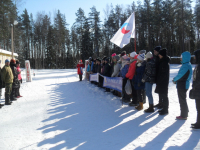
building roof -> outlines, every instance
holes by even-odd
[[[0,49],[0,53],[11,55],[12,55],[12,52],[6,50]],[[14,56],[17,57],[18,57],[18,54],[17,53],[13,53]]]

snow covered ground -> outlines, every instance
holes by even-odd
[[[194,100],[188,99],[189,111],[189,116],[187,121],[179,120],[175,120],[176,116],[180,115],[180,109],[175,85],[171,81],[178,71],[181,65],[171,65],[171,74],[169,88],[169,115],[165,116],[159,116],[157,110],[151,114],[147,114],[142,111],[137,111],[132,107],[130,107],[126,104],[122,106],[119,98],[91,84],[87,81],[79,82],[75,69],[61,70],[34,70],[36,76],[32,78],[34,82],[22,83],[21,92],[22,97],[10,106],[4,106],[0,111],[0,150],[20,150],[45,149],[58,150],[62,149],[66,150],[120,150],[118,149],[128,150],[194,150],[192,149],[200,150],[200,131],[196,130],[191,130],[190,124],[196,122],[196,110]],[[158,95],[154,94],[155,105],[158,101]],[[145,104],[144,107],[147,108],[149,104]],[[4,102],[4,95],[1,101]]]

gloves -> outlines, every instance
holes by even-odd
[[[171,81],[175,84],[177,83],[173,80]]]
[[[140,80],[144,83],[145,83],[145,80],[144,79]]]

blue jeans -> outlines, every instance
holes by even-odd
[[[145,82],[145,84],[146,96],[148,97],[149,103],[149,104],[153,104],[153,99],[152,92],[152,88],[153,84],[148,82]]]

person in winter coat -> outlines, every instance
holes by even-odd
[[[156,66],[156,73],[155,80],[157,83],[157,79],[159,68],[159,55],[158,57],[159,53],[160,49],[161,51],[161,46],[156,46],[154,49],[154,54],[153,58],[155,62]],[[162,102],[160,96],[159,99],[159,103],[153,107],[157,107],[159,109],[163,108],[162,107]]]
[[[98,57],[96,60],[96,71],[97,73],[101,73],[101,61]]]
[[[129,68],[130,58],[127,56],[125,55],[121,57],[122,61],[122,66],[120,70],[120,77],[124,78],[123,79],[122,90],[122,100],[125,102],[130,102],[130,96],[128,95],[127,94],[125,90],[125,86],[127,82],[128,78],[126,78],[126,74],[127,74]]]
[[[21,71],[20,67],[20,63],[17,59],[16,61],[16,65],[18,77],[19,83],[19,88],[16,89],[15,97],[19,98],[23,96],[20,95],[20,83],[22,83]]]
[[[156,87],[155,92],[159,94],[159,100],[160,98],[163,106],[163,109],[162,109],[158,111],[160,115],[164,115],[168,114],[168,105],[169,107],[168,92],[169,79],[170,71],[170,67],[169,62],[170,64],[170,59],[168,55],[167,54],[167,49],[163,49],[159,51],[159,64],[158,73],[156,79]]]
[[[77,74],[79,75],[79,79],[81,79],[78,81],[82,81],[82,78],[84,65],[82,62],[82,60],[79,60],[79,64],[78,62],[76,69],[77,67]],[[88,66],[89,66],[89,65],[88,64]]]
[[[181,113],[180,116],[176,117],[176,119],[181,120],[185,120],[187,119],[189,110],[188,107],[186,99],[186,95],[187,91],[189,88],[191,78],[192,74],[192,66],[190,62],[191,58],[191,56],[190,52],[185,52],[181,54],[181,61],[182,65],[176,77],[174,77],[173,82],[173,83],[177,84],[177,91],[179,99]]]
[[[0,66],[0,100],[1,98],[2,92],[2,88],[4,88],[4,84],[2,80],[1,70],[2,70]],[[0,108],[4,106],[5,105],[0,103]]]
[[[144,53],[139,55],[138,55],[137,59],[136,70],[135,75],[132,81],[133,81],[135,90],[136,90],[137,94],[137,98],[139,102],[139,105],[135,107],[138,111],[142,110],[143,108],[143,99],[144,95],[142,91],[143,90],[145,89],[145,85],[142,81],[143,76],[145,71],[146,63],[145,59],[145,55]]]
[[[195,57],[196,61],[196,65],[197,64],[194,70],[193,75],[193,79],[192,90],[194,90],[194,94],[195,94],[197,98],[195,99],[197,112],[197,119],[196,123],[190,124],[193,126],[190,126],[194,129],[200,129],[200,50],[198,50],[194,52]]]
[[[10,97],[12,89],[12,85],[14,77],[12,71],[10,67],[10,62],[7,58],[5,61],[5,65],[2,70],[1,72],[2,76],[3,83],[4,81],[5,83],[5,105],[11,105],[12,102],[10,101]]]
[[[18,72],[17,74],[16,61],[13,59],[11,59],[10,64],[11,69],[14,77],[12,87],[12,91],[10,97],[11,101],[17,100],[15,96],[16,91],[19,87]]]
[[[132,95],[132,100],[130,104],[129,102],[129,106],[136,106],[138,105],[137,96],[137,92],[134,87],[132,80],[135,74],[136,69],[137,57],[138,56],[136,52],[132,52],[130,55],[130,64],[129,69],[126,75],[126,79],[127,77],[131,82],[132,93],[131,97]]]
[[[104,71],[103,75],[107,77],[111,77],[111,67],[109,63],[109,58],[106,58],[105,61]],[[110,92],[110,89],[108,88],[106,88],[106,92]]]
[[[142,79],[143,84],[145,81],[145,86],[146,96],[148,97],[149,103],[149,108],[144,111],[148,113],[150,112],[154,112],[153,101],[152,89],[154,82],[155,84],[156,68],[156,64],[153,58],[153,54],[150,52],[149,51],[146,55],[146,63],[147,61],[146,65],[144,75]]]
[[[97,73],[96,66],[96,58],[93,62],[92,74],[93,73]]]
[[[120,71],[121,65],[118,61],[119,61],[120,57],[117,55],[113,57],[114,69],[112,74],[111,77],[118,77]]]

